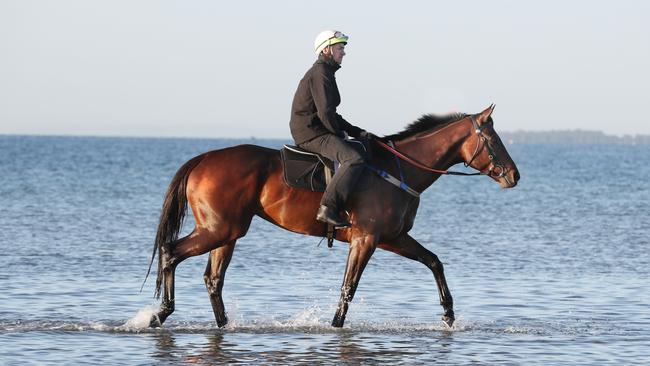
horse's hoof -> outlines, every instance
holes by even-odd
[[[343,327],[344,322],[344,318],[338,317],[340,316],[335,316],[335,317],[331,323],[332,327],[339,328]]]
[[[229,321],[227,317],[223,317],[222,319],[218,319],[217,322],[217,324],[218,328],[222,328],[226,326],[227,325]]]
[[[442,320],[447,326],[448,328],[452,328],[455,320],[454,312],[450,310],[443,315]]]
[[[161,323],[159,318],[158,315],[153,315],[151,318],[149,325],[150,328],[157,328],[162,327],[162,323]]]

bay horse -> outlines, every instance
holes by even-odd
[[[204,153],[189,160],[177,171],[170,184],[163,205],[149,269],[157,253],[158,261],[155,297],[159,298],[162,291],[161,307],[149,322],[152,327],[161,326],[174,310],[174,277],[177,266],[185,259],[210,252],[204,278],[217,325],[222,328],[228,322],[222,297],[225,274],[238,239],[246,235],[254,214],[291,232],[321,237],[326,236],[326,225],[314,219],[322,193],[288,187],[284,180],[279,150],[252,145],[241,145]],[[369,170],[361,176],[346,207],[352,227],[337,230],[336,240],[349,243],[349,252],[337,310],[332,322],[333,327],[343,327],[349,304],[353,298],[363,271],[376,248],[380,248],[422,263],[431,270],[436,281],[441,305],[444,311],[442,319],[451,328],[455,319],[451,294],[446,282],[441,260],[408,234],[413,225],[419,203],[417,192],[422,192],[436,181],[449,167],[462,162],[496,181],[503,188],[514,187],[519,179],[518,170],[493,127],[492,105],[480,113],[472,115],[457,114],[444,117],[425,115],[402,131],[373,142],[373,155],[369,166],[400,178],[416,194],[412,194],[391,184]],[[188,201],[197,225],[189,235],[178,239]],[[381,148],[387,141],[392,141],[395,153]]]

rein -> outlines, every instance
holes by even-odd
[[[367,166],[385,180],[410,194],[415,197],[419,197],[419,192],[413,189],[406,184],[399,161],[401,159],[420,169],[431,173],[445,175],[471,176],[484,175],[500,177],[504,177],[508,181],[506,173],[508,169],[501,164],[496,162],[496,155],[488,139],[483,133],[483,129],[487,124],[479,125],[473,115],[469,116],[478,139],[476,148],[470,160],[463,165],[467,168],[471,164],[483,149],[487,148],[488,152],[488,157],[491,163],[488,171],[484,172],[470,173],[446,170],[440,170],[431,168],[396,149],[392,141],[388,141],[388,144],[378,139],[374,140],[381,147],[389,151],[394,155],[400,175],[400,179],[395,178],[385,171],[371,165]]]
[[[380,140],[375,140],[380,146],[392,153],[396,156],[409,163],[421,169],[435,174],[450,175],[471,176],[482,175],[486,175],[486,173],[480,173],[482,172],[475,173],[471,173],[461,172],[446,170],[441,170],[433,169],[408,156]]]
[[[394,177],[384,170],[378,168],[370,164],[366,164],[367,167],[388,182],[408,193],[414,197],[419,198],[420,193],[408,185],[405,180],[403,174],[399,161],[401,159],[425,171],[437,174],[450,175],[461,175],[465,176],[484,175],[486,173],[469,173],[444,170],[439,170],[430,168],[418,161],[408,156],[394,148],[394,144],[390,140],[388,145],[382,141],[377,139],[376,142],[382,147],[394,154],[398,170],[400,175],[400,179]]]

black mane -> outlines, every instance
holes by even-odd
[[[428,114],[424,115],[417,120],[409,124],[403,131],[390,135],[384,136],[384,140],[398,141],[415,135],[424,132],[430,131],[441,127],[450,123],[455,122],[467,116],[467,114],[461,113],[450,113],[452,114],[442,115]]]

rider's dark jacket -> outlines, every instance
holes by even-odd
[[[336,109],[341,100],[334,73],[341,67],[329,58],[320,55],[318,59],[306,73],[300,82],[294,96],[291,110],[290,127],[292,136],[297,145],[327,133],[331,133],[340,137],[344,136],[343,131],[356,139],[363,130],[349,123],[336,113]]]

